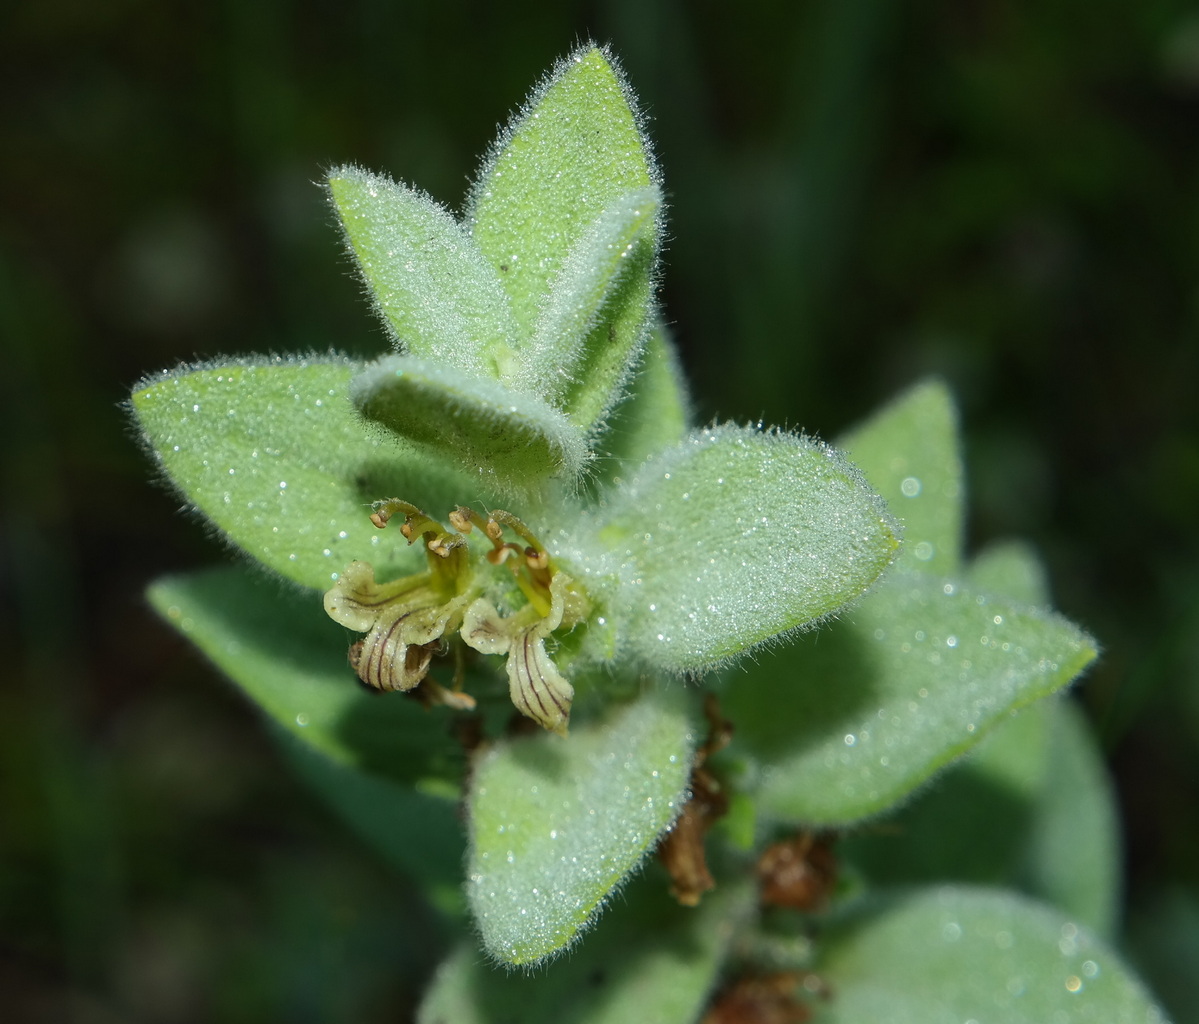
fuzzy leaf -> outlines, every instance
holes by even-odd
[[[824,953],[816,968],[835,994],[821,1012],[827,1024],[961,1024],[966,1020],[1001,1021],[1005,1024],[1042,1024],[1059,1020],[1077,1024],[1163,1024],[1165,1018],[1136,978],[1106,946],[1063,914],[1007,892],[950,887],[899,893],[865,903],[856,914],[822,934]]]
[[[1068,700],[1047,705],[1052,715],[1046,771],[1028,830],[1024,833],[1025,847],[1017,878],[1023,889],[1053,903],[1099,934],[1109,938],[1115,936],[1121,892],[1121,863],[1118,822],[1113,790],[1100,752],[1080,710]]]
[[[475,375],[497,377],[516,337],[516,327],[495,269],[484,258],[472,238],[449,213],[424,194],[380,176],[349,166],[337,169],[329,178],[330,197],[342,223],[346,239],[382,319],[405,352],[455,366]]]
[[[1014,600],[1033,605],[1047,605],[1050,599],[1047,576],[1039,559],[1028,545],[1019,541],[1004,541],[991,544],[974,557],[969,566],[968,579],[973,587],[987,592],[1004,595]]]
[[[943,384],[934,380],[912,388],[838,442],[903,523],[904,544],[897,564],[943,575],[955,575],[960,569],[964,495],[962,463],[958,449],[956,415],[951,397]]]
[[[286,757],[300,778],[365,842],[379,853],[387,862],[420,885],[423,893],[442,911],[460,919],[465,913],[461,882],[461,866],[466,846],[457,803],[441,786],[438,792],[396,781],[325,757],[312,747],[276,731]],[[397,747],[392,756],[402,758],[405,752]]]
[[[657,1024],[693,1024],[716,981],[718,970],[733,933],[733,926],[752,906],[753,893],[746,887],[723,886],[696,908],[682,908],[667,895],[667,881],[653,870],[631,884],[626,898],[619,901],[582,946],[543,975],[533,977],[482,962],[473,943],[464,943],[440,968],[417,1016],[418,1024],[510,1024],[521,1021],[553,1021],[557,1024],[628,1024],[635,1021]]]
[[[526,104],[518,119],[500,137],[471,193],[466,222],[481,251],[495,269],[511,299],[511,307],[523,338],[532,335],[546,297],[573,251],[603,211],[621,197],[656,183],[626,85],[602,49],[584,47],[559,63]]]
[[[657,188],[647,188],[619,197],[588,227],[567,258],[544,305],[531,341],[521,350],[522,372],[536,391],[566,411],[581,428],[590,429],[615,402],[644,341],[651,298],[651,272],[656,255],[657,215],[662,200]]]
[[[648,694],[601,723],[575,727],[568,738],[546,735],[500,743],[474,767],[469,795],[471,845],[468,874],[468,898],[487,951],[498,960],[514,964],[533,964],[568,945],[678,814],[684,800],[695,741],[678,686],[673,692]]]
[[[433,362],[406,356],[388,356],[370,365],[354,380],[350,394],[362,414],[431,452],[454,458],[463,469],[502,493],[520,492],[552,475],[573,478],[581,471],[587,455],[584,437],[563,415],[534,396],[510,391],[497,381],[469,375]]]
[[[349,381],[359,364],[340,358],[283,360],[263,357],[213,366],[183,367],[144,381],[132,395],[131,406],[148,448],[172,483],[233,542],[271,569],[304,586],[324,588],[355,558],[374,563],[382,578],[415,571],[424,563],[422,553],[396,538],[385,538],[368,520],[370,502],[397,492],[432,509],[451,508],[480,485],[378,434],[367,433],[347,397]]]
[[[954,881],[1006,885],[1053,903],[1099,934],[1111,937],[1120,882],[1113,799],[1100,756],[1076,707],[1068,700],[1042,700],[999,726],[979,744],[975,752],[939,780],[881,830],[865,830],[841,843],[840,854],[876,886]]]
[[[845,824],[882,811],[910,793],[938,769],[968,749],[1012,711],[1063,687],[1095,657],[1095,643],[1074,625],[1052,613],[974,591],[923,573],[892,571],[879,587],[829,629],[756,667],[752,679],[732,679],[724,704],[742,742],[770,767],[760,787],[760,808],[779,818],[824,826]]]
[[[652,666],[675,672],[695,672],[710,668],[782,633],[816,622],[860,596],[884,571],[898,543],[893,520],[853,467],[834,449],[801,436],[721,425],[694,433],[682,443],[653,456],[609,502],[600,536],[613,549],[625,587],[622,598],[622,640],[628,652]]]
[[[286,589],[236,566],[163,579],[152,585],[147,595],[155,609],[191,641],[255,703],[282,731],[341,764],[408,783],[418,783],[452,797],[463,769],[461,753],[450,735],[449,713],[426,712],[413,701],[373,694],[356,684],[346,660],[347,633],[324,614],[319,595]]]

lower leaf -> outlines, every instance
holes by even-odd
[[[1106,946],[1062,913],[1002,890],[946,887],[893,893],[861,902],[856,912],[827,930],[818,971],[833,994],[821,1019],[829,1024],[959,1024],[969,1020],[1015,1024],[1045,1024],[1056,1020],[1073,1024],[1162,1024],[1164,1016],[1135,977]]]
[[[699,908],[683,908],[667,896],[665,879],[656,871],[632,884],[629,894],[577,952],[545,974],[532,977],[481,962],[475,944],[466,942],[442,965],[418,1013],[417,1024],[509,1024],[520,1021],[553,1021],[557,1024],[631,1024],[636,1021],[657,1024],[693,1024],[715,982],[738,920],[752,908],[753,893],[749,886],[726,887],[707,897]]]
[[[811,825],[837,826],[880,812],[907,796],[941,767],[970,748],[1009,713],[1065,686],[1095,657],[1095,643],[1074,625],[1052,613],[970,590],[952,582],[921,573],[895,571],[840,621],[814,638],[763,662],[747,678],[733,678],[723,705],[742,742],[767,766],[759,803],[766,814]]]
[[[496,959],[514,964],[532,964],[566,947],[591,920],[612,891],[652,847],[683,806],[696,740],[680,686],[667,692],[651,692],[600,723],[573,728],[569,737],[545,735],[501,743],[474,767],[469,797],[471,843],[467,895],[486,949]]]

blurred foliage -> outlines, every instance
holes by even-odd
[[[313,180],[340,161],[387,169],[456,207],[467,188],[459,173],[525,92],[529,76],[587,36],[614,43],[650,116],[672,201],[664,299],[704,414],[782,421],[833,436],[904,385],[935,371],[958,392],[967,438],[973,545],[1018,532],[1047,556],[1059,606],[1105,642],[1107,656],[1078,691],[1115,770],[1125,820],[1131,953],[1179,1020],[1199,1018],[1197,984],[1164,951],[1196,948],[1199,889],[1199,557],[1192,537],[1199,498],[1196,319],[1199,312],[1199,21],[1185,2],[913,3],[860,0],[729,5],[679,0],[437,5],[413,2],[152,4],[144,0],[24,2],[0,12],[4,200],[0,216],[1,436],[0,623],[6,682],[0,694],[0,983],[16,1018],[144,1021],[402,1019],[443,944],[423,903],[330,820],[261,738],[254,716],[146,612],[140,590],[153,575],[213,561],[212,548],[182,523],[129,438],[118,404],[141,372],[218,352],[381,348]]]

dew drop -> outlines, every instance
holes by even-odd
[[[910,498],[917,497],[921,492],[922,488],[922,484],[919,478],[908,476],[901,483],[901,490],[904,496]]]

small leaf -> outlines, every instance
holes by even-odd
[[[896,529],[883,504],[846,460],[827,446],[801,436],[722,425],[693,433],[686,441],[651,458],[628,484],[611,497],[600,536],[614,549],[624,584],[622,638],[629,652],[651,665],[677,673],[708,669],[786,631],[809,625],[859,597],[883,573],[897,545]]]
[[[451,508],[480,485],[410,450],[399,449],[387,438],[367,433],[347,397],[348,383],[358,364],[335,357],[321,359],[248,359],[223,365],[184,367],[145,381],[132,395],[131,406],[149,449],[171,481],[195,507],[247,553],[285,577],[303,585],[323,589],[354,559],[372,562],[383,578],[414,571],[423,565],[423,554],[398,539],[386,538],[369,523],[370,502],[396,492],[431,508]]]
[[[388,356],[368,366],[354,381],[350,394],[362,414],[427,450],[449,456],[491,488],[504,493],[525,490],[551,476],[575,477],[582,469],[587,453],[583,434],[560,413],[532,395],[513,392],[490,378],[471,377],[450,367],[407,356]]]
[[[546,735],[500,743],[474,767],[469,798],[471,843],[467,896],[489,954],[511,964],[532,964],[567,946],[671,823],[684,802],[695,739],[677,686],[673,692],[648,694],[602,723],[575,727],[568,738]]]
[[[589,226],[566,259],[541,312],[532,338],[521,351],[522,378],[527,378],[534,390],[565,411],[582,429],[590,429],[615,402],[644,341],[651,305],[651,272],[656,255],[657,215],[662,199],[655,187],[621,195]]]
[[[553,1021],[557,1024],[629,1024],[636,1021],[657,1024],[694,1024],[714,983],[733,934],[733,925],[752,908],[753,892],[746,886],[723,886],[696,908],[682,908],[667,895],[667,880],[654,870],[631,884],[626,898],[620,900],[586,942],[543,975],[531,976],[483,963],[473,943],[464,943],[440,968],[418,1014],[417,1024],[512,1024],[519,1021]]]
[[[501,363],[509,356],[517,331],[495,269],[484,258],[472,238],[449,213],[424,194],[380,176],[349,166],[337,169],[329,178],[330,197],[342,223],[348,246],[353,253],[379,313],[404,351],[454,366],[479,376],[498,377]]]
[[[501,136],[471,194],[466,222],[477,244],[501,278],[523,338],[531,336],[555,278],[589,228],[614,201],[635,190],[644,189],[656,183],[631,103],[631,94],[603,50],[586,46],[560,62],[528,101],[519,118]]]
[[[904,544],[897,564],[943,575],[952,575],[960,571],[964,494],[962,465],[957,442],[956,415],[951,397],[943,383],[932,381],[914,387],[838,442],[903,523]]]
[[[211,659],[281,730],[339,763],[411,784],[416,782],[452,796],[463,769],[463,758],[451,737],[449,715],[426,711],[412,701],[372,694],[357,684],[345,658],[346,633],[324,614],[318,594],[286,590],[239,567],[226,568],[158,580],[147,593],[154,608]]]
[[[1103,943],[1061,913],[1006,892],[944,886],[938,889],[902,892],[863,902],[857,912],[824,932],[818,971],[833,993],[820,1018],[832,1024],[957,1024],[968,1020],[1001,1021],[1005,1024],[1043,1024],[1057,1020],[1078,1024],[1164,1024],[1164,1015],[1129,969]]]
[[[927,574],[898,570],[821,636],[760,664],[750,679],[732,679],[725,700],[725,712],[738,728],[738,738],[771,767],[761,786],[760,807],[779,818],[824,826],[844,824],[887,809],[972,745],[1010,712],[1067,685],[1096,655],[1094,642],[1073,624],[1051,613],[973,591]]]
[[[968,577],[972,586],[980,590],[1003,595],[1014,600],[1033,605],[1047,605],[1050,599],[1047,576],[1041,562],[1029,545],[1019,541],[1005,541],[992,544],[976,555],[970,563]]]
[[[1114,937],[1118,918],[1121,883],[1121,862],[1118,824],[1114,795],[1101,755],[1079,708],[1066,699],[1048,706],[1053,713],[1046,771],[1031,823],[1024,835],[1024,855],[1017,879],[1026,891],[1054,903],[1102,936]]]

